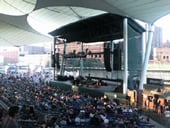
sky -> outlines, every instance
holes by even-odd
[[[168,15],[167,15],[163,17],[155,22],[155,25],[162,28],[163,42],[167,42],[168,39],[170,42],[170,14]]]

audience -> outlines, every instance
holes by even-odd
[[[43,81],[42,77],[40,81],[35,83],[33,79],[34,75],[31,76],[27,74],[28,75],[23,76],[11,74],[7,74],[2,76],[0,82],[0,100],[10,107],[8,111],[7,117],[5,114],[1,115],[2,123],[3,128],[10,128],[10,126],[10,125],[14,125],[11,128],[26,127],[34,128],[71,128],[71,126],[75,126],[79,127],[88,128],[98,127],[105,128],[115,128],[113,127],[122,128],[134,128],[140,125],[140,114],[137,108],[132,108],[128,106],[125,106],[116,99],[111,100],[107,96],[97,97],[93,97],[87,94],[82,94],[78,92],[74,92],[71,90],[65,91],[57,87],[52,86],[48,83],[44,82]],[[18,106],[17,108],[12,106]],[[3,120],[2,117],[6,117]]]

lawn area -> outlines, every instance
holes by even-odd
[[[159,64],[155,63],[149,63],[148,65],[148,69],[162,70],[170,70],[170,63],[168,64],[167,62],[166,64],[162,63]]]

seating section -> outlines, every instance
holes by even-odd
[[[30,78],[26,77],[24,78],[16,77],[2,76],[0,82],[0,100],[0,104],[3,110],[7,106],[9,107],[15,105],[19,106],[19,114],[17,118],[19,125],[23,128],[40,128],[44,127],[53,128],[87,128],[104,128],[118,128],[116,127],[123,128],[130,128],[134,127],[141,128],[153,128],[154,126],[149,123],[142,115],[142,111],[140,109],[129,106],[122,104],[120,104],[119,100],[115,99],[111,99],[106,95],[98,95],[92,96],[85,91],[80,92],[74,91],[69,87],[63,90],[61,82],[61,86],[57,86],[47,85],[43,83],[35,84],[34,85]],[[65,87],[71,85],[64,85]],[[2,115],[4,116],[7,114],[5,113]]]

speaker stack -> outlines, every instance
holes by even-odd
[[[55,59],[56,65],[58,69],[60,68],[60,64],[59,61],[60,63],[59,57],[59,53],[56,53],[56,58]]]
[[[53,53],[51,56],[51,67],[55,67],[55,55]]]
[[[56,55],[52,54],[51,57],[51,67],[55,67],[60,68],[59,59],[59,53],[54,54]]]
[[[115,49],[114,47],[113,56],[113,61],[114,59],[113,64],[113,70],[121,70],[121,48],[120,47],[116,47]]]
[[[112,68],[111,70],[110,57],[110,55],[111,51],[110,53],[111,49],[110,51],[111,47],[111,43],[104,43],[104,64],[106,71],[111,72]]]

